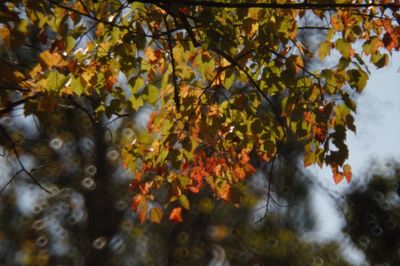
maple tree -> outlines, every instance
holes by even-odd
[[[35,1],[13,0],[0,3],[1,69],[0,115],[8,116],[19,106],[23,107],[24,115],[34,115],[43,123],[54,123],[48,116],[70,106],[80,110],[98,131],[111,121],[152,109],[146,129],[130,124],[125,134],[114,143],[118,150],[114,154],[132,174],[131,189],[136,193],[131,204],[143,222],[147,217],[154,222],[161,222],[166,209],[170,220],[180,223],[184,209],[190,209],[188,195],[209,188],[217,198],[240,204],[243,192],[239,183],[256,172],[255,164],[269,163],[271,170],[283,144],[292,139],[300,141],[304,149],[304,165],[331,166],[335,183],[351,179],[351,168],[346,162],[348,155],[346,140],[347,131],[356,131],[353,115],[356,110],[355,97],[365,89],[371,65],[381,68],[387,65],[391,54],[399,49],[400,27],[399,1],[314,1],[299,3],[295,1],[248,2],[226,1],[84,1]],[[9,182],[20,173],[28,174],[35,183],[47,191],[46,185],[38,181],[23,164],[16,138],[5,125],[0,126],[8,152],[18,160],[20,169]],[[314,46],[302,43],[302,32],[323,32]],[[29,60],[23,52],[24,48],[30,50]]]

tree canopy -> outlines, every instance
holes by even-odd
[[[126,1],[114,0],[102,1],[12,0],[0,2],[0,87],[0,116],[6,117],[16,114],[21,106],[25,116],[33,115],[39,122],[55,129],[67,126],[68,114],[62,119],[56,114],[72,109],[80,110],[83,118],[77,126],[83,132],[89,127],[100,132],[121,118],[150,113],[145,126],[139,117],[117,134],[110,129],[104,133],[115,147],[106,156],[119,159],[131,175],[131,189],[134,194],[131,206],[143,221],[148,219],[159,224],[164,216],[175,222],[181,222],[183,209],[190,209],[189,194],[209,190],[218,198],[240,205],[243,196],[242,181],[254,173],[259,165],[268,163],[271,180],[275,161],[284,146],[292,140],[300,142],[304,155],[304,166],[317,165],[331,167],[335,184],[352,177],[351,167],[346,161],[349,153],[346,143],[347,130],[355,132],[356,97],[366,86],[371,67],[381,68],[386,66],[392,53],[400,48],[400,1],[304,1],[281,0],[268,2],[254,1]],[[24,164],[22,157],[25,151],[18,145],[29,137],[22,130],[8,127],[3,122],[0,126],[6,153],[16,158],[20,169],[11,177],[9,184],[23,172],[44,190],[49,190],[51,180],[38,180]],[[50,144],[53,148],[59,144],[55,138]]]

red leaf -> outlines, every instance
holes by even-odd
[[[244,165],[245,164],[248,162],[249,162],[250,158],[246,150],[244,149],[242,149],[241,154],[241,161]]]
[[[338,184],[343,180],[344,176],[341,172],[339,172],[333,175],[333,177],[334,181],[336,185]]]
[[[330,166],[332,167],[333,178],[336,185],[340,183],[343,180],[344,176],[342,172],[338,171],[338,167],[339,166],[335,165]]]
[[[112,91],[113,86],[117,81],[117,77],[115,76],[111,76],[107,78],[106,85],[107,90],[110,92]]]
[[[235,165],[235,167],[233,171],[233,175],[236,179],[240,179],[241,180],[245,179],[246,175],[245,171],[244,170],[241,166],[237,165]]]
[[[141,201],[139,206],[138,213],[139,219],[141,223],[144,223],[145,219],[146,221],[147,211],[147,202],[145,201]]]
[[[136,195],[133,199],[131,203],[131,207],[133,211],[137,211],[137,209],[141,201],[142,197],[142,195],[138,194],[140,195]]]
[[[169,220],[171,220],[173,222],[183,222],[182,216],[181,211],[182,213],[182,209],[181,207],[177,207],[173,209],[172,210],[169,216]]]

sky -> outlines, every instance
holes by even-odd
[[[348,161],[352,168],[353,174],[353,181],[349,184],[345,181],[337,185],[334,184],[331,171],[326,167],[322,170],[318,167],[312,167],[306,170],[311,175],[316,178],[320,186],[315,188],[315,192],[312,197],[312,201],[315,204],[314,211],[318,218],[318,225],[313,237],[322,240],[327,240],[336,239],[341,233],[341,228],[346,224],[339,214],[327,193],[332,193],[338,195],[345,192],[352,186],[356,186],[365,182],[365,179],[369,178],[376,168],[389,175],[391,168],[385,164],[393,160],[400,162],[400,143],[399,139],[400,125],[400,54],[394,54],[388,67],[378,70],[374,70],[370,67],[371,75],[366,88],[357,100],[357,113],[355,116],[355,122],[357,129],[357,134],[349,133],[347,139],[350,153]],[[362,262],[363,256],[355,250],[345,249],[344,253],[349,256],[349,260],[356,265]]]

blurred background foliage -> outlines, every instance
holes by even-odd
[[[173,223],[165,219],[161,224],[140,223],[130,208],[131,193],[128,188],[133,176],[123,168],[119,155],[123,143],[142,136],[146,137],[143,119],[149,112],[144,111],[139,115],[103,122],[101,126],[91,123],[83,111],[71,107],[51,114],[23,117],[15,111],[12,117],[5,117],[0,121],[18,147],[22,162],[36,179],[47,187],[52,193],[47,193],[37,186],[26,173],[20,173],[2,193],[0,208],[0,264],[5,265],[350,265],[343,252],[344,248],[357,249],[363,252],[367,260],[365,265],[397,265],[400,260],[398,185],[400,169],[396,163],[386,166],[392,170],[390,177],[377,172],[361,184],[353,183],[349,192],[342,195],[330,195],[345,223],[342,235],[331,241],[319,241],[308,236],[316,227],[315,207],[310,197],[318,183],[298,169],[300,152],[295,142],[282,149],[282,155],[276,163],[269,188],[270,165],[259,165],[257,174],[235,188],[242,192],[239,207],[215,199],[209,190],[189,197],[190,210],[183,210],[184,223]],[[19,168],[14,154],[4,154],[1,158],[2,184]],[[9,145],[3,137],[0,145]]]

